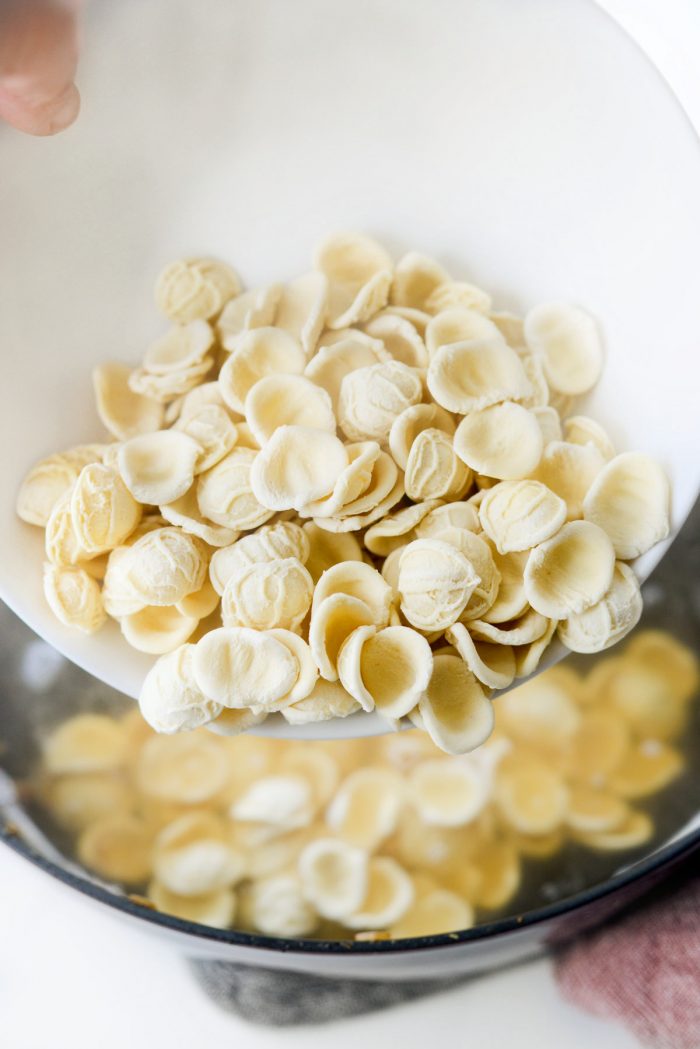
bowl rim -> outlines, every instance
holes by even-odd
[[[651,874],[672,866],[674,862],[700,848],[700,826],[625,867],[607,879],[546,906],[485,922],[468,929],[429,936],[370,942],[345,939],[332,940],[298,939],[269,936],[207,926],[157,911],[126,894],[119,895],[96,882],[79,876],[46,858],[30,846],[11,825],[3,824],[0,828],[0,840],[17,854],[63,884],[112,909],[177,934],[184,934],[196,941],[269,952],[272,959],[275,955],[334,956],[413,954],[422,951],[488,941],[529,928],[540,926],[608,897]]]

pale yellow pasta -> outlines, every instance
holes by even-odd
[[[348,439],[357,441],[370,439],[387,440],[394,420],[408,407],[419,403],[422,398],[422,383],[414,370],[396,360],[350,371],[342,380],[338,405],[338,423]]]
[[[337,410],[341,387],[345,376],[356,370],[389,360],[389,355],[382,342],[358,331],[350,330],[328,345],[321,347],[305,367],[304,375],[329,394],[335,412]]]
[[[534,414],[515,402],[506,401],[478,411],[472,412],[463,419],[454,435],[454,452],[472,470],[500,480],[516,480],[529,476],[537,466],[542,455],[543,445],[542,433]]]
[[[393,457],[398,466],[405,470],[413,443],[422,431],[428,429],[438,429],[451,436],[455,431],[455,424],[452,416],[446,410],[435,404],[420,403],[407,408],[393,421],[389,435],[389,446]]]
[[[196,644],[193,659],[193,671],[195,682],[204,695],[226,707],[264,707],[275,703],[288,693],[297,679],[299,670],[297,662],[287,646],[271,636],[246,627],[224,627],[209,632]]]
[[[158,402],[133,391],[128,382],[131,369],[127,366],[117,362],[108,362],[99,366],[93,370],[93,383],[98,414],[103,424],[113,437],[119,440],[126,440],[138,434],[159,430],[163,422],[163,406]]]
[[[135,436],[122,444],[117,455],[117,463],[121,477],[134,498],[143,504],[158,505],[174,502],[190,489],[194,478],[195,466],[200,453],[199,444],[186,434],[173,430],[164,430]]]
[[[212,585],[219,595],[223,595],[228,580],[236,571],[253,564],[288,558],[295,558],[305,564],[310,556],[311,545],[307,533],[298,525],[291,522],[281,521],[271,525],[265,525],[255,532],[245,536],[228,546],[214,552],[209,564],[209,574]]]
[[[427,376],[428,388],[434,400],[445,409],[462,414],[482,409],[505,400],[513,400],[530,395],[531,387],[519,358],[498,333],[498,337],[474,339],[447,344],[440,347],[431,358]]]
[[[449,544],[436,539],[413,540],[404,550],[399,566],[399,591],[401,598],[401,608],[408,621],[414,626],[427,631],[442,630],[457,621],[478,583],[478,577],[468,559],[459,551]]]
[[[302,375],[266,375],[250,389],[245,401],[245,415],[252,432],[262,448],[279,427],[286,425],[302,426],[335,433],[336,423],[331,400],[327,392]]]
[[[525,567],[524,578],[525,592],[531,606],[539,613],[553,619],[564,619],[574,613],[579,613],[590,607],[603,597],[611,585],[615,563],[615,554],[611,541],[603,530],[587,521],[573,521],[566,525],[553,537],[531,550]]]
[[[529,311],[524,320],[524,332],[526,343],[530,349],[543,355],[548,382],[552,388],[563,394],[576,395],[584,393],[595,384],[602,368],[602,347],[595,323],[591,317],[576,307],[563,303],[547,303],[536,307]]]
[[[94,462],[101,462],[107,445],[96,445],[79,446],[68,451],[47,457],[34,465],[24,478],[19,490],[16,503],[16,510],[20,518],[30,524],[46,527],[53,510],[59,501],[73,486],[84,466]]]
[[[215,404],[204,404],[197,408],[189,407],[183,419],[182,411],[175,427],[196,442],[200,449],[195,462],[194,473],[199,474],[209,469],[222,459],[236,444],[238,437],[238,431],[231,419],[230,413],[222,406]]]
[[[412,500],[421,501],[434,498],[447,499],[456,499],[464,495],[470,486],[473,476],[470,469],[461,461],[455,451],[452,438],[441,430],[430,428],[421,431],[413,441],[405,468],[405,483],[406,493]]]
[[[199,621],[197,617],[185,615],[174,606],[164,607],[157,606],[144,608],[121,619],[122,634],[132,647],[139,651],[153,655],[160,655],[172,652],[187,641],[197,628]]]
[[[348,454],[342,442],[332,434],[301,426],[285,426],[278,428],[257,457],[251,473],[252,490],[261,505],[272,510],[301,509],[306,505],[331,493],[341,473],[348,465]]]
[[[70,516],[78,545],[89,557],[105,553],[121,543],[134,531],[142,515],[141,507],[128,490],[123,480],[116,471],[97,463],[83,467],[70,494]]]
[[[566,503],[537,480],[502,481],[487,491],[479,507],[479,518],[484,531],[494,543],[499,553],[505,554],[527,550],[549,538],[556,533],[566,520]]]
[[[473,340],[488,339],[502,339],[500,333],[491,320],[480,310],[459,305],[448,304],[444,285],[435,291],[428,301],[428,307],[435,302],[438,295],[445,298],[446,305],[439,310],[426,327],[426,342],[428,354],[432,358],[442,346]]]
[[[536,468],[532,473],[532,477],[540,481],[567,503],[567,520],[575,520],[583,516],[583,506],[588,491],[605,464],[603,457],[596,446],[592,444],[583,445],[553,440],[548,443]]]
[[[381,341],[392,358],[412,367],[428,367],[428,353],[424,342],[414,326],[406,319],[389,312],[381,312],[365,325],[365,330],[368,335]]]
[[[64,625],[76,628],[87,634],[92,634],[101,628],[106,620],[106,612],[103,604],[99,585],[86,571],[78,567],[63,567],[46,563],[44,567],[43,582],[44,595],[53,613]]]
[[[225,457],[209,470],[199,475],[196,494],[200,512],[206,519],[235,531],[253,529],[267,522],[272,515],[272,509],[262,504],[256,496],[253,485],[253,469],[260,454],[248,448],[234,447]]]
[[[197,487],[195,483],[184,495],[172,502],[163,504],[159,508],[165,522],[178,527],[185,532],[199,538],[213,548],[227,547],[234,543],[239,535],[238,531],[220,524],[216,524],[207,518],[201,513],[197,497]]]
[[[175,325],[163,336],[149,346],[144,354],[143,365],[146,372],[151,375],[165,375],[171,373],[180,373],[201,364],[214,341],[214,335],[210,325],[203,320],[195,320],[185,325]]]
[[[393,591],[379,572],[373,567],[360,561],[352,560],[338,563],[325,571],[317,581],[313,595],[312,610],[317,608],[325,599],[333,594],[345,594],[360,600],[372,611],[374,624],[380,629],[388,624],[390,608],[393,600]]]
[[[243,331],[272,325],[283,288],[281,284],[273,284],[266,287],[250,290],[237,295],[228,301],[216,320],[216,327],[224,349],[230,349],[230,342]]]
[[[147,675],[140,692],[139,703],[142,715],[148,724],[158,732],[168,734],[197,728],[217,718],[223,709],[221,704],[206,697],[195,683],[193,663],[194,645],[184,644],[178,648],[157,660]]]
[[[307,570],[297,558],[292,557],[279,560],[255,563],[240,568],[233,573],[226,584],[222,597],[222,616],[225,627],[250,627],[257,630],[267,630],[278,627],[288,630],[298,629],[310,608],[313,594],[313,581]]]
[[[493,709],[482,687],[460,656],[446,653],[433,655],[433,674],[428,687],[418,702],[418,713],[422,725],[439,748],[455,756],[473,750],[487,739],[493,729],[494,719]]]
[[[393,305],[423,310],[431,294],[441,285],[451,280],[448,272],[434,260],[417,252],[409,252],[398,261],[395,268],[390,297]]]
[[[315,349],[327,315],[329,291],[327,277],[317,272],[310,272],[299,277],[283,286],[274,319],[274,323],[277,328],[288,332],[300,342],[307,356],[311,356]]]
[[[220,392],[226,404],[237,412],[244,413],[246,397],[254,385],[265,376],[275,374],[302,374],[306,363],[306,356],[298,341],[287,332],[271,327],[261,327],[243,333],[237,337],[235,343],[229,343],[227,347],[233,351],[222,367],[219,376]]]
[[[366,531],[364,539],[365,546],[373,553],[380,556],[386,556],[398,547],[406,545],[413,532],[419,528],[422,521],[426,519],[434,509],[441,505],[440,500],[429,500],[414,504],[385,517]]]
[[[641,555],[657,542],[667,537],[670,529],[669,517],[670,489],[667,477],[656,461],[639,453],[624,453],[610,460],[597,474],[583,500],[583,514],[586,519],[599,525],[610,536],[618,558],[625,560]]]

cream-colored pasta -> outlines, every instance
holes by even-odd
[[[325,570],[340,562],[362,560],[362,550],[356,537],[348,533],[331,533],[319,528],[315,522],[305,522],[303,526],[304,533],[309,541],[309,553],[305,562],[306,566],[316,583]]]
[[[428,353],[424,342],[414,326],[407,319],[390,312],[384,311],[375,316],[372,320],[365,325],[365,330],[368,335],[381,341],[392,358],[412,367],[425,368],[428,364]]]
[[[530,475],[544,484],[567,504],[567,520],[575,520],[583,516],[583,504],[588,491],[605,464],[603,457],[596,446],[592,444],[573,444],[562,441],[551,441],[545,448],[537,468]]]
[[[197,320],[185,325],[176,325],[147,348],[143,360],[143,367],[149,375],[166,375],[172,373],[180,373],[201,364],[213,344],[214,334],[209,324],[202,320]]]
[[[580,415],[570,417],[564,421],[564,440],[570,443],[585,445],[591,444],[596,447],[606,461],[612,459],[615,455],[615,449],[608,435],[600,423],[589,417]]]
[[[437,287],[450,281],[449,273],[434,260],[417,252],[409,252],[400,259],[395,268],[390,296],[392,305],[424,310],[430,296]]]
[[[401,469],[406,469],[409,455],[414,442],[421,432],[427,429],[436,429],[442,431],[450,437],[455,433],[455,424],[452,416],[439,405],[420,403],[407,408],[393,421],[389,435],[389,446],[394,460]]]
[[[603,354],[599,334],[595,323],[589,315],[576,307],[563,303],[547,303],[538,306],[529,311],[524,320],[524,331],[526,343],[531,350],[542,354],[548,382],[552,388],[561,393],[571,395],[579,395],[590,389],[598,380],[602,367]]]
[[[79,567],[63,567],[46,563],[44,567],[43,582],[44,596],[53,613],[64,625],[77,628],[88,635],[94,633],[102,627],[106,619],[106,614],[102,599],[99,585],[86,571]]]
[[[343,379],[354,370],[390,360],[390,355],[381,342],[355,330],[350,331],[329,345],[322,346],[309,362],[304,371],[305,376],[328,393],[336,413]]]
[[[449,500],[461,497],[470,487],[473,476],[470,469],[460,460],[453,446],[453,439],[440,429],[429,428],[421,431],[413,441],[405,468],[405,482],[406,493],[411,499],[419,501],[436,498]]]
[[[236,444],[238,437],[238,432],[228,411],[223,407],[216,404],[204,404],[197,409],[189,408],[183,419],[182,412],[175,427],[197,443],[199,450],[194,469],[195,475],[204,472],[218,463]]]
[[[253,563],[236,570],[227,581],[222,598],[222,616],[225,627],[248,627],[258,630],[267,630],[278,627],[288,630],[298,630],[310,607],[313,594],[313,581],[309,573],[298,559],[293,557],[280,560]]]
[[[484,531],[495,544],[499,553],[504,554],[526,550],[546,540],[556,533],[566,520],[566,503],[540,482],[535,480],[503,481],[487,491],[479,507],[479,517]]]
[[[456,306],[445,308],[436,314],[426,327],[426,347],[431,359],[442,346],[474,340],[490,340],[503,341],[500,333],[491,320],[480,310]],[[432,296],[443,291],[444,287],[436,289]]]
[[[440,501],[433,499],[406,507],[392,515],[384,517],[376,524],[369,528],[365,534],[364,541],[366,548],[378,556],[386,556],[398,547],[406,545],[413,532],[419,528],[422,521],[426,519],[431,514],[433,510],[441,505]]]
[[[396,360],[354,370],[342,379],[338,405],[338,422],[348,439],[358,441],[374,439],[381,441],[387,440],[394,420],[408,407],[419,403],[422,398],[422,385],[420,379],[412,369]]]
[[[399,591],[401,598],[401,609],[409,623],[422,630],[431,631],[444,629],[458,620],[478,582],[478,578],[469,560],[458,550],[449,544],[436,539],[413,540],[406,548],[399,563]]]
[[[269,286],[244,292],[229,300],[216,320],[217,331],[224,347],[229,350],[231,341],[244,331],[272,325],[283,288],[282,284],[273,284]]]
[[[309,643],[322,677],[331,683],[338,680],[337,660],[342,645],[346,638],[359,626],[374,625],[374,612],[360,599],[341,593],[334,593],[322,601],[313,609],[309,630]]]
[[[412,801],[421,817],[426,823],[437,826],[450,827],[462,826],[474,820],[484,808],[489,800],[491,791],[490,777],[484,765],[466,758],[447,757],[421,762],[413,771],[409,779]]]
[[[530,476],[537,466],[542,455],[543,443],[541,429],[534,414],[518,404],[508,401],[481,410],[472,412],[461,421],[454,437],[454,452],[472,470],[500,480],[517,480]]]
[[[496,645],[491,643],[474,641],[464,623],[456,623],[446,631],[446,638],[455,648],[477,680],[489,689],[500,690],[510,687],[515,677],[516,665],[513,649],[507,645]]]
[[[274,510],[258,500],[254,486],[254,468],[261,454],[247,448],[234,447],[225,457],[209,470],[199,475],[197,486],[197,501],[201,514],[210,521],[235,531],[253,529],[268,522]]]
[[[317,609],[323,600],[334,594],[345,594],[360,600],[372,611],[374,624],[380,629],[388,624],[390,608],[393,600],[393,591],[379,572],[372,566],[360,561],[352,560],[338,563],[325,571],[317,581],[313,596],[312,610]]]
[[[44,527],[46,526],[53,510],[61,497],[70,491],[84,466],[94,462],[101,462],[107,446],[96,444],[78,446],[66,452],[53,455],[41,460],[32,467],[22,481],[17,497],[16,508],[19,517],[27,523]]]
[[[214,552],[209,565],[209,573],[211,581],[217,593],[223,595],[228,580],[237,571],[252,564],[288,558],[295,558],[304,563],[309,559],[310,545],[307,533],[298,525],[291,522],[281,521],[273,525],[267,525],[228,546]]]
[[[304,699],[286,707],[282,711],[282,717],[292,725],[303,725],[325,721],[338,717],[343,718],[355,713],[361,709],[356,700],[350,695],[338,681],[330,681],[320,678],[309,695]]]
[[[171,503],[163,504],[159,508],[165,522],[178,527],[189,534],[196,536],[214,548],[227,547],[237,539],[240,532],[208,520],[200,511],[197,496],[197,487],[195,483],[184,495]]]
[[[302,375],[268,375],[261,379],[250,389],[245,402],[246,419],[258,443],[263,447],[280,426],[290,425],[318,429],[334,434],[336,429],[336,422],[330,397],[327,392]]]
[[[134,531],[142,515],[142,510],[117,472],[98,463],[83,467],[70,494],[70,515],[77,542],[86,555],[95,556],[109,551],[122,542]]]
[[[148,724],[158,732],[169,734],[197,728],[215,719],[222,711],[222,705],[204,695],[195,682],[193,664],[194,645],[185,644],[157,660],[145,678],[139,697],[139,704],[142,715]]]
[[[425,307],[428,311],[436,314],[454,308],[461,308],[478,311],[487,314],[491,307],[491,296],[482,289],[468,282],[448,280],[438,285],[431,293],[426,300]]]
[[[434,654],[432,679],[418,702],[418,711],[422,725],[439,748],[455,756],[471,751],[485,741],[492,732],[494,721],[493,707],[487,698],[481,685],[458,654]]]
[[[586,519],[600,526],[611,538],[617,557],[623,560],[637,557],[668,536],[670,528],[669,518],[670,490],[668,479],[659,464],[654,460],[640,453],[624,453],[610,460],[594,479],[583,500],[583,514]]]
[[[139,651],[153,655],[160,655],[172,652],[187,641],[195,631],[199,623],[199,618],[182,614],[176,606],[164,607],[147,607],[123,617],[120,624],[123,635],[132,647]]]
[[[413,903],[413,885],[409,876],[397,862],[389,857],[373,857],[368,863],[368,881],[366,894],[357,911],[345,917],[345,924],[354,929],[376,929],[383,928],[401,919]]]
[[[364,235],[352,233],[336,233],[325,238],[317,247],[314,259],[315,268],[325,275],[329,283],[329,294],[327,324],[331,329],[338,329],[367,320],[387,303],[392,277],[393,263],[387,252],[375,241]]]
[[[207,565],[204,547],[200,540],[174,527],[164,527],[147,533],[131,546],[123,556],[119,569],[123,574],[127,588],[143,599],[144,605],[161,606],[173,605],[191,593],[198,591],[205,581]]]
[[[244,413],[246,397],[254,385],[265,376],[276,374],[302,374],[306,363],[306,356],[299,342],[287,332],[273,327],[262,327],[241,333],[234,342],[229,344],[231,355],[221,368],[219,379],[221,395],[228,406],[237,412]]]
[[[642,609],[642,599],[638,581],[632,569],[622,562],[617,562],[610,588],[597,603],[580,613],[572,615],[559,624],[558,634],[565,645],[573,651],[587,653],[602,651],[621,640],[640,620]]]
[[[374,506],[380,499],[379,494],[374,498],[380,478],[376,478],[372,485],[375,465],[381,454],[380,445],[374,441],[347,444],[348,464],[338,477],[331,493],[323,499],[319,499],[307,504],[299,512],[301,517],[321,517],[346,516],[345,508],[364,495],[368,496],[370,506]],[[397,472],[390,473],[391,467],[383,472],[391,482],[386,490],[390,490],[397,476]]]
[[[241,286],[237,274],[227,265],[217,260],[203,258],[177,261],[167,266],[158,277],[155,293],[156,305],[170,319],[180,324],[186,324],[194,320],[211,317],[220,311],[225,302],[238,294]]]
[[[329,837],[318,838],[307,846],[300,855],[298,865],[306,898],[322,916],[334,920],[341,920],[358,909],[366,895],[368,880],[368,856],[363,850],[339,839]]]
[[[93,369],[93,383],[98,414],[103,424],[113,437],[119,440],[126,440],[136,435],[159,430],[163,422],[163,406],[159,402],[134,392],[129,385],[130,367],[117,362],[108,362]]]
[[[260,504],[272,511],[277,510],[298,509],[331,493],[341,473],[348,465],[348,454],[342,442],[332,434],[303,426],[284,426],[277,429],[262,451],[258,454],[251,472],[252,490]]]
[[[200,453],[200,447],[191,437],[174,430],[164,430],[137,436],[123,443],[118,451],[117,462],[121,477],[134,498],[143,504],[159,505],[173,502],[185,494],[191,487],[194,477],[195,465]]]
[[[514,400],[530,395],[531,387],[518,355],[508,346],[499,334],[497,338],[472,339],[441,346],[431,358],[427,376],[428,389],[434,400],[445,409],[463,414],[482,409],[505,400]]]
[[[204,695],[226,707],[238,708],[251,706],[263,708],[278,701],[291,690],[297,679],[299,671],[297,661],[286,645],[267,634],[245,627],[223,627],[209,632],[196,644],[193,659],[193,669],[195,682]]]
[[[428,641],[405,626],[390,626],[375,633],[361,627],[348,636],[339,651],[337,666],[341,681],[349,693],[367,710],[374,709],[385,718],[398,719],[408,714],[414,707],[429,683],[432,671],[432,655]]]
[[[573,521],[566,525],[553,537],[531,550],[525,568],[524,579],[525,591],[530,605],[539,613],[553,619],[564,619],[572,614],[582,612],[600,600],[611,586],[615,562],[615,553],[611,541],[603,530],[589,521]]]
[[[325,322],[328,306],[329,291],[327,277],[317,272],[310,272],[299,277],[283,287],[273,322],[277,328],[288,332],[299,341],[309,358],[313,353]]]

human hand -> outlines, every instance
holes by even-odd
[[[0,119],[29,134],[44,136],[58,132],[72,124],[79,112],[80,96],[74,82],[78,53],[78,8],[81,0],[0,0]]]

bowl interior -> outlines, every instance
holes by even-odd
[[[136,362],[161,326],[150,291],[159,268],[173,257],[201,252],[230,259],[250,286],[304,271],[315,240],[332,228],[355,227],[371,231],[397,255],[413,247],[437,257],[456,274],[489,288],[499,308],[521,310],[543,298],[566,298],[588,307],[601,321],[608,349],[604,378],[584,407],[605,424],[619,449],[641,448],[661,459],[673,479],[675,526],[683,521],[698,488],[696,392],[691,370],[696,359],[697,245],[700,240],[700,152],[694,132],[666,84],[633,42],[589,0],[473,1],[406,5],[399,0],[307,0],[231,5],[208,0],[201,9],[181,0],[92,4],[80,80],[85,102],[78,126],[54,140],[32,140],[0,128],[0,289],[0,346],[4,363],[0,436],[5,453],[0,490],[0,523],[5,541],[0,571],[0,593],[33,628],[82,667],[124,692],[135,695],[151,660],[130,651],[113,625],[94,639],[76,637],[53,620],[41,597],[41,536],[14,518],[16,485],[32,461],[62,447],[103,435],[92,404],[90,367],[106,357]],[[645,576],[663,551],[658,548],[637,566]]]

